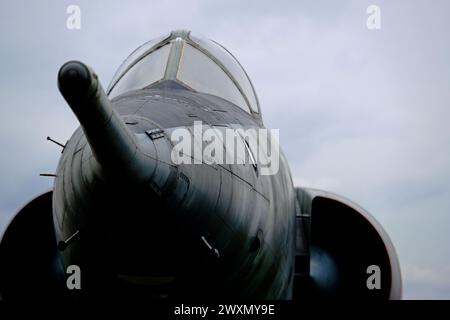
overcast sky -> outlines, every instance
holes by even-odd
[[[250,75],[259,97],[266,126],[280,129],[280,142],[289,160],[295,184],[328,190],[348,197],[369,211],[379,220],[391,237],[398,252],[403,275],[404,297],[416,299],[450,298],[450,61],[450,1],[335,1],[169,1],[1,1],[0,38],[0,148],[0,232],[24,203],[40,192],[52,186],[52,178],[39,177],[39,173],[55,171],[61,148],[45,141],[47,134],[65,143],[78,124],[57,90],[56,75],[60,66],[70,58],[84,61],[95,69],[105,88],[122,60],[140,44],[174,29],[189,29],[219,42],[235,55]],[[67,8],[72,3],[81,8],[81,30],[66,29]],[[373,3],[381,8],[381,30],[368,30],[366,8]]]

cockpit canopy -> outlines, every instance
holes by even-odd
[[[188,31],[175,31],[170,34],[150,41],[137,48],[121,65],[114,76],[107,91],[110,99],[129,91],[153,86],[165,80],[175,81],[183,86],[196,91],[217,96],[226,100],[238,106],[249,113],[259,113],[259,103],[252,84],[243,68],[230,52],[214,41],[196,36]]]

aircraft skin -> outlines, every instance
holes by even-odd
[[[227,64],[187,31],[176,31],[153,45],[134,62],[126,61],[124,70],[114,78],[106,94],[92,69],[80,62],[70,61],[62,66],[58,75],[58,88],[81,124],[65,145],[55,175],[53,189],[34,199],[19,212],[6,231],[0,244],[0,292],[5,299],[37,294],[64,297],[92,298],[117,297],[127,298],[238,299],[307,299],[341,297],[396,299],[401,297],[400,269],[392,243],[381,227],[367,212],[341,197],[317,190],[294,187],[287,160],[280,149],[278,170],[273,174],[262,174],[262,164],[249,161],[243,164],[209,163],[194,153],[191,157],[194,163],[174,163],[171,154],[176,143],[170,137],[179,129],[189,129],[193,143],[202,146],[202,133],[209,128],[234,130],[265,129],[256,96],[252,97]],[[181,80],[182,63],[189,64],[188,51],[197,49],[219,65],[243,95],[246,107],[209,92],[194,89]],[[139,62],[156,50],[167,50],[167,61],[163,77],[148,85],[114,94],[114,90],[136,70]],[[67,290],[65,281],[67,267],[77,265],[81,271],[81,290]],[[367,289],[367,268],[372,264],[381,268],[381,289]],[[23,272],[30,261],[36,262],[43,278],[23,281]],[[247,160],[252,158],[255,151],[246,145]],[[195,124],[201,122],[202,132],[195,132]],[[278,143],[267,136],[268,145]],[[235,152],[224,147],[224,154]]]

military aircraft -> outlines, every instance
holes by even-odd
[[[220,299],[225,298],[302,300],[345,298],[370,299],[401,299],[401,277],[398,259],[391,241],[383,229],[368,212],[345,198],[325,191],[294,186],[287,160],[270,133],[250,144],[252,133],[266,132],[257,96],[248,75],[232,54],[216,42],[182,29],[140,45],[120,66],[105,92],[92,68],[78,61],[69,61],[62,66],[58,75],[58,88],[81,125],[63,147],[52,189],[29,201],[15,216],[4,233],[0,246],[0,291],[3,298],[40,297],[77,298],[142,297],[152,299],[177,298]],[[202,151],[214,140],[216,149],[209,153],[176,149],[183,141]],[[228,147],[222,134],[226,129],[236,133],[233,147]],[[70,288],[69,282],[70,270],[78,270],[80,285]],[[210,161],[219,153],[237,161]]]

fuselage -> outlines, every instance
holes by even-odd
[[[174,164],[170,157],[174,142],[169,138],[176,129],[185,128],[192,132],[192,142],[201,144],[193,129],[194,123],[201,121],[203,128],[263,129],[262,122],[226,100],[214,96],[161,84],[158,88],[133,91],[115,98],[111,105],[122,117],[128,129],[135,137],[137,142],[151,160],[154,166],[151,181],[131,181],[125,176],[131,174],[124,168],[99,164],[80,127],[67,143],[59,164],[54,190],[54,219],[58,240],[63,240],[78,232],[79,236],[63,253],[65,265],[78,264],[83,272],[83,292],[94,295],[140,292],[155,297],[185,295],[211,298],[223,296],[243,298],[288,299],[292,294],[296,201],[289,168],[282,152],[279,156],[279,169],[273,175],[261,175],[258,167],[250,163],[238,164],[229,163],[209,164],[202,159],[191,163]],[[233,152],[224,147],[224,153]]]

